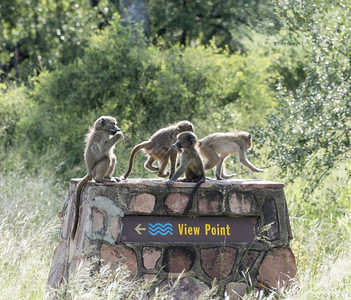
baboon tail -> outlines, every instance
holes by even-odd
[[[91,180],[92,178],[88,173],[78,184],[76,190],[75,216],[74,225],[71,234],[72,239],[74,239],[76,233],[79,220],[80,201],[81,197],[81,193],[84,187],[86,186],[87,182]]]
[[[129,166],[127,172],[121,177],[123,180],[127,179],[130,174],[132,170],[134,158],[137,152],[142,149],[146,148],[150,143],[149,141],[145,141],[135,146],[132,150],[131,155],[130,153]]]
[[[205,182],[206,178],[205,176],[197,182],[191,193],[189,197],[189,200],[186,208],[184,212],[185,213],[186,213],[190,210],[192,206],[193,200],[198,189],[201,184]]]

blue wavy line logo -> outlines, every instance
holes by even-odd
[[[154,236],[158,234],[164,236],[168,234],[173,235],[173,227],[171,223],[167,223],[163,224],[159,223],[154,224],[148,223],[149,228],[148,229],[149,233]]]

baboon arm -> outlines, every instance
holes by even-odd
[[[172,144],[169,148],[167,152],[167,154],[171,153],[173,149],[177,151],[178,153],[182,153],[182,150],[178,148],[175,144]]]
[[[172,177],[171,180],[175,181],[181,176],[184,174],[188,166],[188,164],[183,163]]]
[[[263,170],[255,167],[251,162],[247,159],[245,151],[242,149],[240,149],[239,154],[238,152],[239,158],[240,163],[249,169],[253,172],[263,172]]]
[[[117,142],[119,140],[123,138],[123,135],[118,133],[115,135],[111,138],[107,140],[103,143],[96,142],[90,147],[91,153],[94,157],[94,161],[99,162],[106,154]]]
[[[102,154],[106,153],[112,147],[121,139],[123,138],[123,134],[121,133],[117,133],[109,139],[104,142],[100,150]]]
[[[168,186],[172,186],[177,179],[184,174],[188,166],[188,163],[185,163],[181,162],[181,164],[179,168],[173,176],[167,181],[166,180],[166,185]]]

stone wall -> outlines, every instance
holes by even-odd
[[[112,269],[121,263],[126,264],[133,277],[142,277],[146,279],[156,279],[156,285],[161,286],[166,285],[168,280],[183,272],[183,276],[179,284],[178,294],[179,299],[186,295],[185,299],[196,299],[196,295],[210,288],[212,283],[216,278],[220,294],[227,293],[232,300],[246,292],[248,278],[255,287],[273,289],[288,285],[290,280],[296,273],[296,265],[294,256],[289,246],[289,242],[292,236],[283,185],[279,183],[255,180],[207,181],[201,185],[193,200],[190,210],[184,214],[194,183],[177,183],[170,189],[162,180],[142,179],[132,179],[118,183],[106,185],[90,182],[84,190],[81,200],[80,220],[75,239],[69,238],[75,213],[74,205],[77,180],[72,178],[66,201],[67,207],[62,224],[59,243],[55,251],[47,285],[57,287],[64,277],[69,280],[69,273],[75,269],[80,260],[95,257],[104,265],[109,263]],[[163,216],[175,230],[170,234],[151,236],[150,221],[158,222]],[[208,239],[213,232],[213,240]]]

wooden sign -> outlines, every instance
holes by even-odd
[[[258,217],[183,217],[161,216],[125,216],[123,220],[122,236],[121,239],[124,242],[175,243],[216,243],[253,242],[258,233]]]

